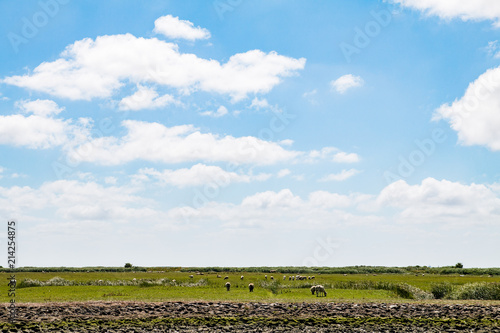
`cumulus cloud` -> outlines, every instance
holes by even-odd
[[[68,144],[76,138],[86,135],[87,129],[86,124],[81,122],[73,123],[68,120],[58,119],[36,115],[25,116],[15,115],[0,116],[0,144],[20,147],[24,147],[32,149],[46,149],[60,146],[64,146]]]
[[[207,201],[200,205],[191,207],[181,207],[170,210],[169,214],[174,220],[182,218],[187,219],[195,223],[220,222],[227,228],[272,228],[277,229],[285,227],[293,229],[322,228],[360,224],[375,226],[376,224],[388,226],[394,221],[407,224],[431,224],[448,228],[469,226],[478,224],[487,225],[494,223],[500,219],[500,194],[498,185],[482,185],[474,184],[466,185],[456,182],[429,178],[416,185],[410,185],[403,181],[398,181],[385,187],[377,196],[362,193],[342,194],[325,191],[311,192],[307,198],[303,198],[286,189],[277,192],[267,191],[248,196],[239,203],[235,204]]]
[[[500,150],[500,116],[500,66],[486,72],[468,86],[464,95],[459,99],[450,104],[445,104],[439,107],[435,112],[433,119],[436,120],[443,119],[449,122],[451,128],[457,132],[459,141],[462,145],[480,145],[485,146],[495,151]]]
[[[178,104],[178,103],[173,96],[168,94],[161,96],[157,93],[155,89],[140,85],[138,85],[138,89],[133,95],[123,98],[119,103],[119,110],[130,110],[135,111],[143,109],[151,109],[160,108],[173,103]]]
[[[215,112],[213,111],[209,111],[201,112],[200,115],[204,116],[208,116],[216,118],[218,118],[228,114],[228,111],[226,107],[224,106],[220,106]]]
[[[29,215],[29,221],[38,220],[53,223],[94,221],[110,223],[123,223],[141,219],[161,219],[163,213],[154,209],[154,204],[141,197],[131,187],[103,186],[94,182],[87,182],[64,180],[60,180],[52,182],[46,182],[38,188],[16,186],[12,187],[0,187],[0,211],[9,216]]]
[[[326,182],[331,181],[343,181],[348,179],[360,173],[360,171],[355,169],[351,169],[347,170],[344,169],[339,173],[334,174],[330,174],[320,179],[320,181]]]
[[[477,0],[473,1],[451,0],[391,0],[395,3],[399,3],[403,6],[421,11],[428,15],[434,15],[444,19],[460,18],[465,21],[472,20],[493,20],[496,27],[500,28],[500,3],[496,0]]]
[[[246,98],[248,94],[267,93],[285,77],[294,75],[305,66],[305,58],[297,59],[280,55],[273,51],[268,53],[257,50],[253,50],[231,56],[227,62],[222,64],[215,60],[200,58],[194,54],[184,54],[179,52],[177,45],[153,38],[136,37],[130,34],[100,36],[95,39],[87,38],[75,42],[67,47],[55,61],[42,63],[28,74],[11,76],[3,79],[4,83],[73,100],[90,100],[96,98],[108,98],[114,95],[127,83],[142,84],[153,84],[178,90],[183,93],[189,93],[198,90],[231,96],[234,101]]]
[[[399,221],[407,223],[445,223],[462,225],[484,223],[489,224],[500,219],[500,199],[493,187],[481,184],[466,185],[456,182],[445,180],[440,181],[433,178],[427,178],[418,185],[410,185],[402,180],[396,181],[383,189],[376,201],[382,206],[396,207],[402,211],[396,217]]]
[[[350,89],[363,86],[364,84],[364,80],[359,76],[355,76],[351,74],[347,74],[347,75],[342,76],[335,80],[331,81],[331,85],[333,89],[335,89],[338,93],[343,94],[347,92]]]
[[[181,188],[193,186],[198,186],[208,184],[214,184],[220,187],[225,187],[232,183],[249,183],[255,181],[264,181],[270,178],[270,174],[261,173],[256,175],[250,174],[242,174],[231,171],[224,170],[223,168],[216,166],[211,166],[203,164],[197,164],[189,168],[185,168],[173,170],[167,169],[161,171],[151,168],[144,168],[139,171],[139,176],[145,176],[159,181],[164,184],[172,185]]]
[[[20,109],[24,113],[31,113],[38,116],[46,117],[59,114],[64,108],[59,107],[57,103],[51,100],[42,100],[38,99],[34,101],[26,100],[20,100],[15,103],[16,108]]]
[[[154,33],[161,34],[169,38],[176,39],[186,39],[192,41],[199,39],[206,39],[210,38],[210,33],[207,29],[199,27],[194,27],[194,24],[192,22],[185,20],[180,20],[179,17],[174,17],[172,15],[168,15],[158,18],[155,22]]]
[[[107,165],[115,165],[137,160],[144,160],[154,162],[175,163],[199,161],[218,162],[230,162],[240,164],[253,164],[264,165],[293,160],[302,153],[284,149],[280,144],[266,141],[253,137],[245,137],[221,136],[210,133],[202,133],[191,125],[186,125],[167,127],[161,124],[130,120],[126,120],[121,123],[127,129],[127,134],[121,138],[111,137],[104,137],[93,139],[86,143],[68,151],[69,156],[75,161],[84,162],[90,162]]]
[[[370,197],[354,195],[350,196],[330,195],[326,192],[313,192],[306,200],[294,194],[288,188],[277,192],[273,191],[260,192],[245,198],[238,204],[234,204],[210,202],[200,207],[185,207],[172,210],[169,213],[172,218],[179,220],[183,218],[199,223],[213,221],[221,222],[224,228],[250,228],[279,229],[285,227],[289,229],[306,229],[329,228],[336,226],[350,224],[370,224],[380,220],[379,217],[362,213],[352,213],[345,210],[347,208],[354,208]]]

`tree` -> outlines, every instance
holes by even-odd
[[[132,264],[131,263],[127,263],[123,266],[126,268],[132,268]]]
[[[463,268],[463,264],[459,262],[459,264],[458,262],[455,266],[455,268],[461,268],[459,269]]]

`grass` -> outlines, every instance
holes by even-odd
[[[142,301],[213,301],[300,302],[333,301],[337,300],[348,301],[404,301],[412,299],[423,299],[437,290],[443,293],[441,298],[460,299],[474,298],[481,299],[499,299],[492,295],[499,295],[500,288],[491,282],[500,283],[500,276],[473,276],[414,274],[358,274],[345,276],[341,274],[326,274],[316,275],[314,280],[293,281],[283,280],[283,274],[246,272],[218,273],[223,276],[228,276],[231,283],[231,291],[227,292],[224,287],[225,280],[217,277],[217,273],[206,273],[202,275],[195,275],[191,272],[170,271],[156,272],[134,272],[130,271],[118,272],[91,272],[81,271],[73,272],[62,271],[58,272],[16,272],[17,283],[16,302],[50,302],[104,300],[109,301],[125,300]],[[309,289],[312,284],[323,284],[327,289],[328,297],[320,297],[312,296]],[[0,291],[0,302],[9,302],[7,283]],[[256,285],[253,293],[248,293],[248,285],[251,281]],[[10,273],[0,273],[0,278],[6,281]],[[271,274],[275,277],[275,281],[270,281]],[[269,280],[264,279],[264,274],[268,274]],[[244,281],[240,280],[241,275],[245,276]],[[445,288],[436,288],[445,284]],[[192,273],[195,278],[189,278]]]

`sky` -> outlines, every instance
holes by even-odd
[[[466,267],[499,267],[500,230],[500,3],[495,0],[468,1],[368,0],[287,0],[141,1],[5,0],[0,5],[0,215],[6,225],[0,237],[4,250],[7,246],[7,220],[17,220],[17,266],[123,266],[127,261],[137,266],[292,266],[411,265],[448,266],[461,262]],[[7,249],[0,264],[7,266]]]

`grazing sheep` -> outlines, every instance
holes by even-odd
[[[267,280],[267,276],[266,274],[264,278]]]
[[[292,279],[291,275],[290,277],[289,275],[289,281],[293,280]]]
[[[231,284],[229,283],[231,282],[227,282],[226,281],[225,286],[228,292],[229,291],[230,291]]]
[[[315,279],[315,276],[311,276],[311,280]]]
[[[313,296],[315,294],[316,290],[316,286],[312,286],[310,289],[310,290]]]
[[[242,281],[244,278],[243,274],[240,278]]]
[[[190,279],[191,278],[195,277],[193,275],[189,275]]]
[[[316,287],[315,285],[316,296],[319,297],[317,296],[322,296],[326,297],[327,295],[327,293],[325,289],[322,285],[317,285]]]
[[[221,275],[217,275],[217,278],[221,278]]]
[[[249,291],[252,292],[253,292],[254,288],[254,284],[252,283],[250,283],[248,287],[249,287]]]
[[[272,276],[269,278],[272,280],[274,280],[274,277]]]
[[[224,279],[225,280],[229,279],[229,277],[227,276],[225,276]]]
[[[286,280],[286,276],[283,276],[283,280]]]

